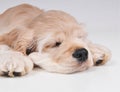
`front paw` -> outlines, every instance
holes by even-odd
[[[109,59],[110,61],[111,55],[111,54],[110,50],[104,47],[105,48],[102,47],[98,49],[97,49],[96,53],[93,54],[93,57],[94,65],[97,66],[105,64]]]
[[[31,60],[26,56],[25,57],[22,53],[11,51],[6,51],[1,53],[0,54],[0,75],[12,77],[17,76],[21,76],[26,74],[32,70],[33,68],[33,64]]]

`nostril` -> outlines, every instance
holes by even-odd
[[[79,61],[85,61],[88,57],[88,51],[84,48],[79,49],[75,50],[75,51],[72,56],[78,60]]]

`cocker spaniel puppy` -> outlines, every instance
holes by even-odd
[[[87,39],[87,34],[82,28],[80,24],[70,15],[62,11],[54,10],[46,11],[42,10],[30,5],[24,4],[17,6],[9,9],[2,14],[0,16],[0,75],[6,75],[11,77],[24,75],[31,71],[34,67],[34,65],[40,66],[41,68],[50,72],[63,73],[71,73],[83,71],[95,65],[100,65],[104,64],[109,60],[111,55],[109,50],[101,45],[97,45],[93,43]]]

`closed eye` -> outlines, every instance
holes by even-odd
[[[52,47],[59,47],[61,44],[61,42],[56,42],[54,46]]]

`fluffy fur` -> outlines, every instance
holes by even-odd
[[[9,9],[2,14],[0,16],[0,69],[0,75],[17,76],[26,74],[32,70],[34,65],[37,65],[46,70],[51,72],[64,73],[72,73],[82,71],[87,69],[93,66],[94,65],[101,65],[106,63],[110,58],[110,51],[106,48],[102,46],[94,44],[90,41],[87,38],[87,34],[82,28],[80,24],[70,15],[62,11],[55,10],[45,11],[42,10],[30,5],[24,4],[17,6]],[[78,62],[72,55],[75,50],[81,48],[85,48],[88,52],[88,57],[86,61],[82,63]],[[29,55],[26,55],[27,51]]]

